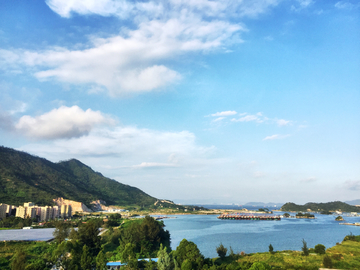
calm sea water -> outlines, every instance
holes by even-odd
[[[231,246],[235,253],[243,251],[247,253],[262,252],[267,252],[270,242],[275,250],[301,250],[302,245],[302,238],[306,241],[309,247],[313,247],[317,244],[323,244],[328,248],[334,246],[337,242],[341,242],[345,236],[351,232],[356,235],[360,235],[360,227],[356,226],[339,225],[335,220],[335,216],[316,215],[316,219],[283,219],[280,221],[262,221],[240,220],[218,220],[217,216],[209,215],[179,215],[174,219],[164,219],[164,222],[171,235],[171,246],[174,250],[183,238],[195,243],[205,257],[217,257],[216,248],[221,243],[228,248]],[[360,217],[345,217],[346,221],[351,223],[360,222]]]
[[[341,225],[334,220],[336,216],[316,215],[316,219],[312,220],[308,219],[283,219],[280,221],[261,221],[239,220],[220,220],[214,215],[175,215],[176,218],[164,219],[164,222],[171,235],[171,245],[174,250],[183,238],[195,243],[205,257],[217,257],[216,248],[221,242],[227,249],[231,246],[235,252],[239,252],[243,251],[247,253],[262,252],[267,252],[270,242],[275,250],[301,250],[302,244],[302,238],[306,241],[309,247],[313,247],[317,244],[322,244],[328,247],[334,246],[337,242],[341,242],[345,236],[351,232],[356,235],[360,235],[360,227]],[[54,229],[35,229],[31,230],[0,230],[0,241],[5,240],[47,240],[53,237],[52,233]],[[346,221],[351,223],[360,222],[360,217],[345,217]]]

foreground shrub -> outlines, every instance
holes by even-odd
[[[326,255],[325,257],[324,255],[323,262],[324,267],[328,268],[332,268],[333,266],[333,265],[332,261],[330,257]]]
[[[314,249],[315,253],[320,254],[325,254],[325,249],[326,249],[324,245],[320,244],[316,245]]]

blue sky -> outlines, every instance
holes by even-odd
[[[76,158],[108,177],[139,188],[153,196],[181,203],[245,203],[249,201],[305,203],[360,199],[360,4],[356,1],[282,0],[230,0],[214,1],[204,0],[138,1],[116,0],[0,1],[0,143],[56,162]]]

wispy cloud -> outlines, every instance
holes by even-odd
[[[224,112],[219,112],[212,114],[210,115],[214,117],[229,116],[235,115],[238,113],[235,111],[222,111]]]
[[[340,1],[335,4],[335,6],[336,8],[341,9],[346,9],[350,10],[356,8],[360,8],[360,3],[357,3],[356,5],[347,1]]]
[[[290,136],[289,134],[285,135],[282,135],[277,134],[269,136],[268,136],[263,139],[263,141],[270,140],[284,139]]]
[[[233,122],[249,122],[253,121],[259,123],[261,123],[267,120],[268,120],[268,118],[263,116],[261,112],[258,113],[253,115],[245,113],[239,114],[243,117],[238,118],[234,118],[230,120]]]
[[[131,166],[131,168],[140,169],[157,168],[165,168],[174,167],[178,167],[178,165],[169,163],[165,163],[149,162],[144,162],[140,163],[142,164],[136,165]]]
[[[286,126],[291,124],[291,121],[282,119],[278,119],[280,120],[276,120],[277,124],[280,126]]]
[[[227,51],[230,44],[241,43],[240,33],[248,30],[240,21],[242,17],[255,17],[260,14],[266,12],[269,8],[278,4],[279,0],[225,1],[218,2],[205,0],[199,1],[185,1],[181,0],[163,1],[118,1],[110,0],[88,1],[71,1],[47,0],[46,2],[50,8],[64,18],[69,18],[75,13],[81,15],[113,16],[131,23],[132,29],[122,27],[120,33],[107,38],[92,36],[87,43],[81,45],[82,49],[71,49],[63,47],[50,47],[46,50],[34,51],[19,49],[0,51],[0,61],[4,70],[11,70],[15,71],[29,69],[37,79],[63,82],[73,84],[86,85],[91,93],[104,93],[100,90],[106,89],[110,96],[116,97],[132,93],[139,93],[157,90],[163,90],[168,86],[181,80],[183,75],[169,65],[169,60],[175,61],[177,57],[194,52],[212,52],[216,50]]]

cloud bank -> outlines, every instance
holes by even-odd
[[[98,125],[104,125],[114,124],[114,120],[98,111],[94,111],[90,109],[84,111],[77,106],[68,107],[62,106],[59,108],[35,117],[26,115],[21,117],[15,126],[18,132],[20,132],[26,136],[36,139],[69,139],[75,137],[80,137],[86,135],[88,135],[93,128]]]

